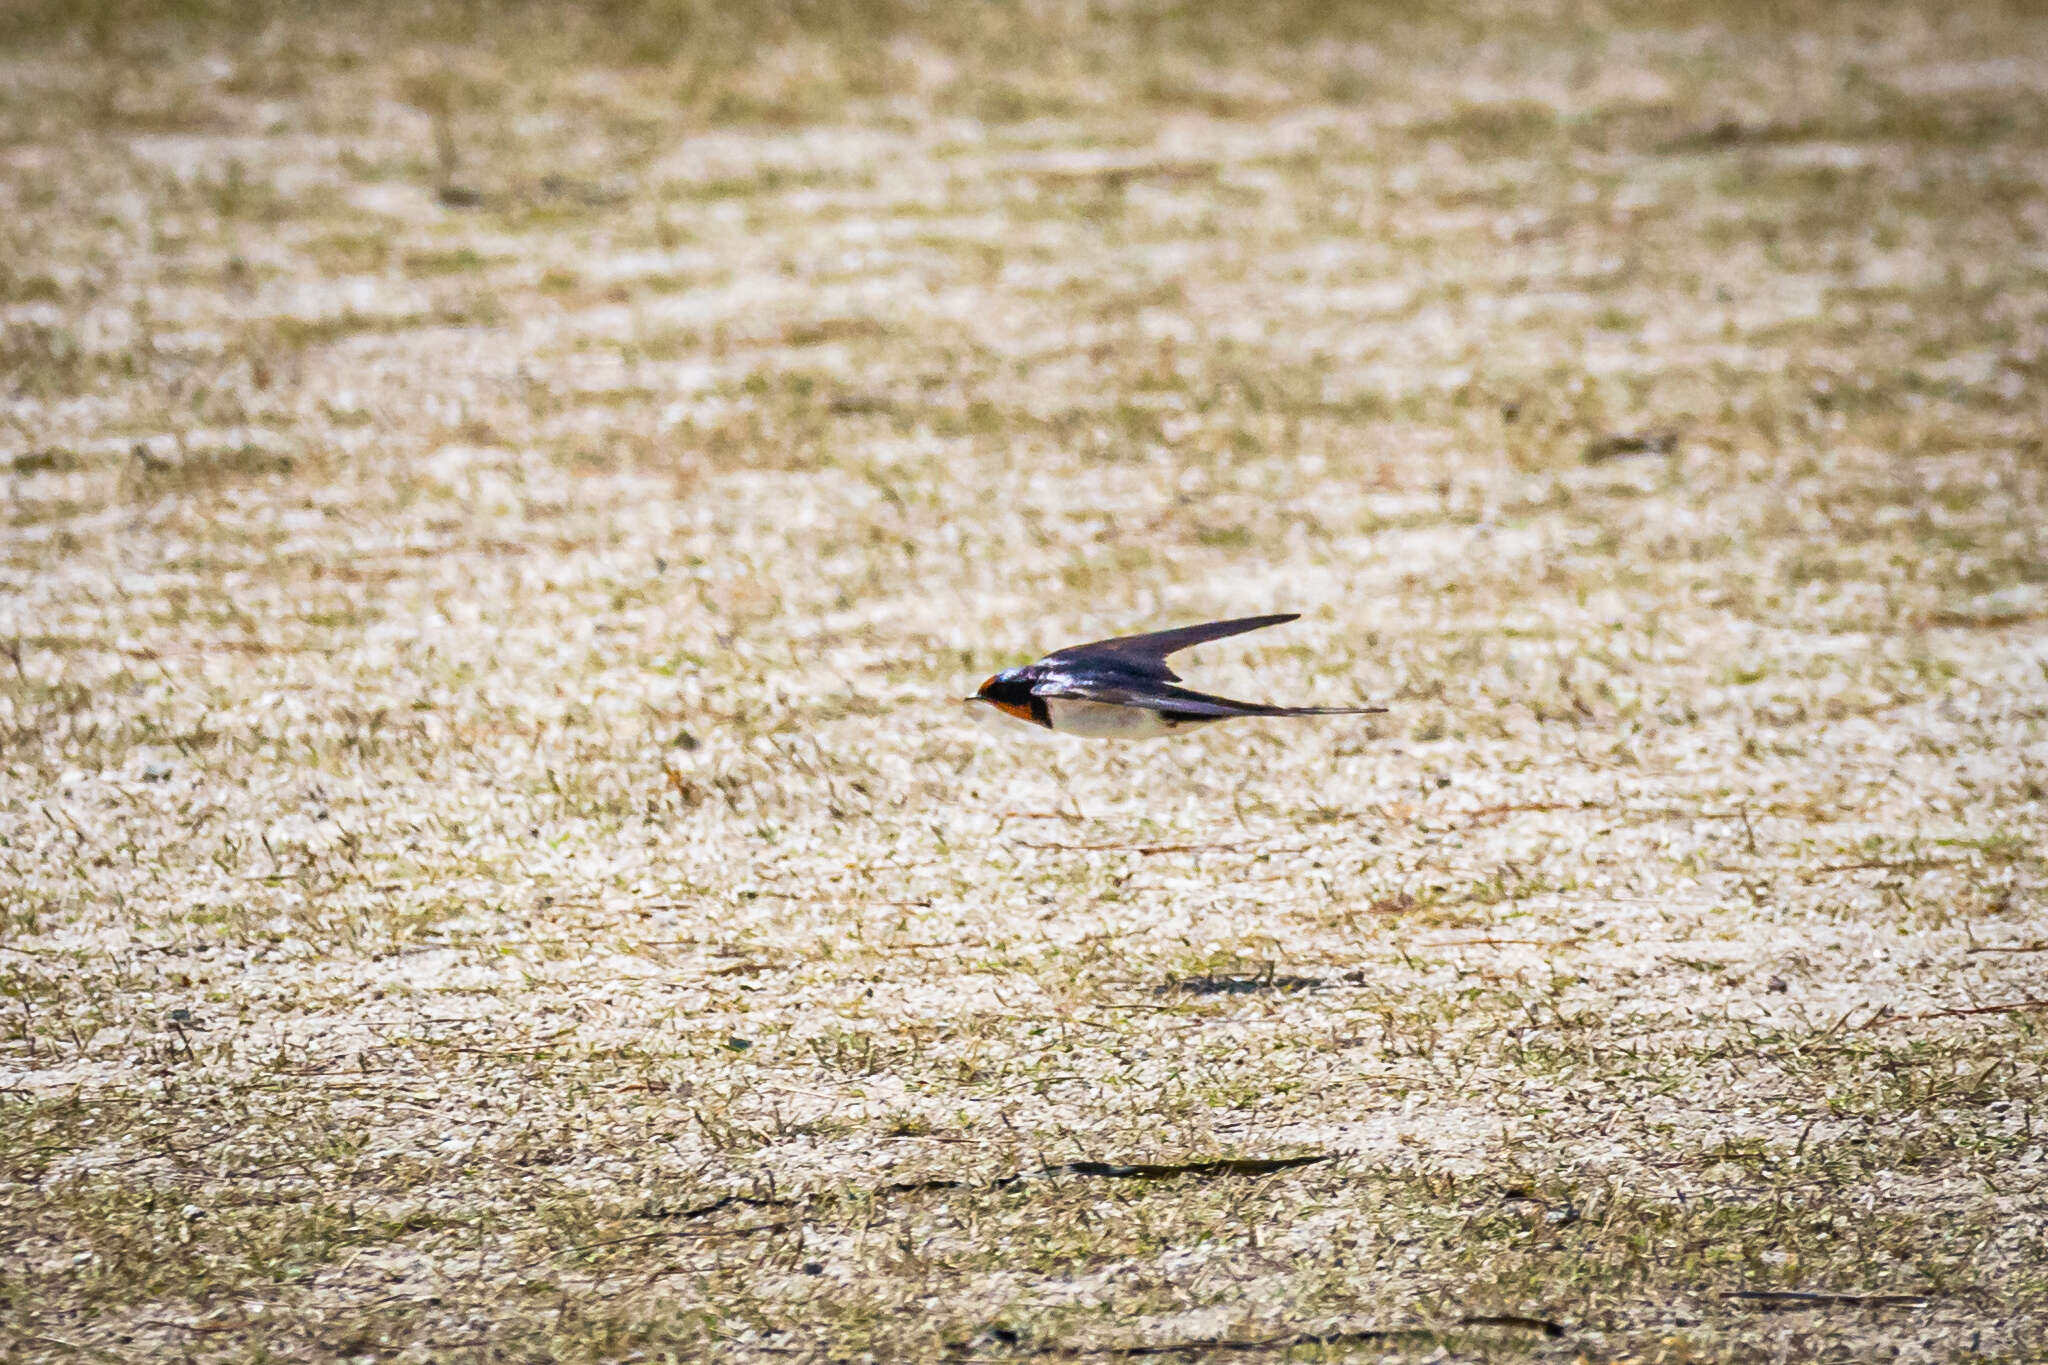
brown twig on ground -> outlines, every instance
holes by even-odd
[[[984,1181],[952,1176],[890,1183],[861,1192],[871,1197],[952,1189],[1001,1189],[1029,1181],[1069,1175],[1091,1178],[1153,1181],[1192,1176],[1259,1176],[1334,1160],[1337,1154],[1326,1152],[1278,1158],[1230,1158],[1178,1163],[1115,1163],[1087,1160],[1052,1164]],[[734,1194],[669,1215],[684,1220],[700,1219],[728,1207],[783,1208],[805,1204],[811,1196],[754,1196]]]
[[[1171,979],[1156,988],[1158,994],[1183,993],[1193,995],[1248,994],[1263,990],[1287,992],[1313,989],[1329,983],[1325,977],[1262,973],[1249,975],[1208,975],[1197,977]]]
[[[2029,999],[1999,1004],[1906,1014],[1892,1014],[1887,1012],[1890,1007],[1881,1007],[1872,1017],[1849,1027],[1854,1030],[1906,1022],[2012,1013],[2038,1009],[2048,1009],[2048,1000]]]
[[[1551,1339],[1565,1337],[1567,1330],[1559,1321],[1518,1314],[1465,1315],[1446,1327],[1423,1326],[1342,1328],[1319,1332],[1298,1332],[1265,1337],[1206,1337],[1170,1342],[1085,1346],[1050,1343],[1030,1349],[1029,1355],[1106,1359],[1133,1359],[1211,1352],[1278,1352],[1319,1345],[1352,1345],[1438,1339],[1454,1327],[1496,1327],[1535,1331]]]
[[[1601,808],[1598,803],[1586,802],[1527,802],[1503,804],[1478,808],[1470,810],[1445,812],[1448,816],[1461,817],[1474,821],[1515,813],[1597,809]]]
[[[1809,875],[1817,875],[1866,870],[1918,871],[1955,866],[1967,866],[1967,859],[1911,859],[1898,861],[1872,860],[1823,866],[1804,870]]]
[[[1132,852],[1144,856],[1167,853],[1200,852],[1255,851],[1264,856],[1291,854],[1311,851],[1306,847],[1293,847],[1262,849],[1243,843],[1196,843],[1155,845],[1120,843],[1081,845],[1058,843],[1041,843],[1018,841],[1016,847],[1045,851],[1084,852]]]
[[[1862,1295],[1788,1290],[1784,1291],[1734,1291],[1724,1295],[1726,1299],[1751,1302],[1760,1307],[1792,1309],[1819,1306],[1898,1307],[1927,1307],[1933,1301],[1928,1295]]]
[[[1677,433],[1667,430],[1656,431],[1607,433],[1592,438],[1584,448],[1583,459],[1590,465],[1628,456],[1668,454],[1676,447]]]

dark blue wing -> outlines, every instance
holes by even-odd
[[[1180,679],[1165,663],[1166,657],[1195,645],[1295,620],[1300,613],[1285,613],[1215,622],[1126,637],[1115,638],[1065,648],[1047,656],[1042,662],[1052,664],[1085,661],[1110,667],[1131,677],[1172,682]]]

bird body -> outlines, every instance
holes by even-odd
[[[1060,734],[1091,738],[1143,739],[1161,737],[1202,722],[1173,718],[1153,708],[1067,698],[1046,698],[1047,727]]]
[[[1063,648],[1032,664],[1000,672],[985,681],[971,701],[989,704],[1006,714],[1059,733],[1088,738],[1155,738],[1235,717],[1277,717],[1375,713],[1385,708],[1347,707],[1289,707],[1238,701],[1177,686],[1179,678],[1165,663],[1168,656],[1193,645],[1295,620],[1299,614],[1290,613],[1214,622]]]

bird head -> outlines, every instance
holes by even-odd
[[[1030,721],[1034,719],[1032,711],[1032,679],[1025,668],[1005,670],[985,680],[970,701],[987,703],[1019,719]]]

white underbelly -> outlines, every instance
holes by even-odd
[[[1079,737],[1137,739],[1160,737],[1193,728],[1204,722],[1177,722],[1166,719],[1150,709],[1067,698],[1045,698],[1047,715],[1055,732]]]

